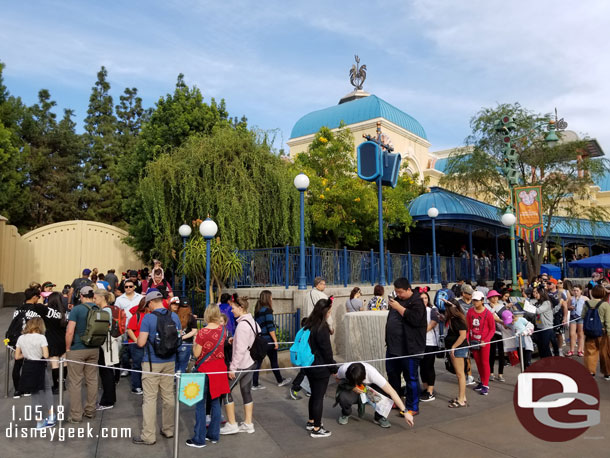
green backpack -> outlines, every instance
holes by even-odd
[[[88,310],[86,327],[84,332],[80,337],[83,344],[89,347],[98,347],[105,343],[110,328],[111,314],[108,310],[100,310],[98,306],[93,304],[84,303],[80,305],[85,306]]]

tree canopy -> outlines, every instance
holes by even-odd
[[[540,185],[542,189],[543,212],[545,216],[544,236],[534,243],[524,242],[530,272],[538,272],[544,256],[544,248],[551,232],[557,223],[557,216],[564,216],[569,223],[577,225],[579,217],[598,221],[607,220],[608,212],[603,208],[589,205],[589,186],[609,170],[605,159],[589,157],[586,148],[587,140],[573,141],[561,141],[552,147],[545,141],[551,116],[540,114],[515,104],[501,104],[491,108],[484,108],[472,117],[470,123],[472,132],[465,141],[466,147],[450,156],[441,185],[462,193],[466,193],[499,206],[504,209],[511,205],[511,197],[507,181],[502,169],[504,159],[502,151],[502,135],[496,132],[495,122],[505,116],[514,118],[516,128],[511,134],[513,145],[518,155],[517,168],[520,185]]]
[[[162,154],[155,160],[148,164],[139,186],[146,223],[153,231],[151,254],[167,261],[172,252],[176,252],[181,240],[176,230],[181,224],[210,215],[218,225],[222,241],[230,247],[240,249],[277,246],[295,242],[298,235],[298,194],[294,189],[286,164],[248,130],[219,125],[215,127],[210,135],[190,136],[182,146]]]
[[[321,246],[339,247],[341,243],[351,247],[357,246],[367,248],[375,246],[378,239],[378,218],[376,185],[357,178],[357,167],[354,155],[353,138],[348,128],[342,128],[334,132],[324,126],[315,136],[307,151],[296,156],[294,166],[294,175],[303,171],[310,179],[310,186],[307,192],[307,210],[310,223],[310,240]],[[417,178],[403,172],[395,189],[383,187],[384,237],[390,238],[399,236],[409,230],[412,220],[407,208],[408,203],[424,191],[424,187],[418,183]]]

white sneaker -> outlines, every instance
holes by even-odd
[[[490,374],[489,379],[490,381],[494,381],[495,377],[494,378],[494,374]]]
[[[220,430],[220,434],[223,435],[237,434],[240,430],[239,426],[236,423],[232,424],[227,422]]]
[[[251,389],[253,390],[253,391],[266,389],[266,387],[262,385],[258,385],[254,386],[254,384]]]
[[[288,384],[292,381],[292,378],[288,377],[289,378],[284,378],[279,384],[278,382],[278,387],[282,387]]]
[[[239,429],[238,427],[239,432],[245,432],[251,434],[255,432],[254,426],[251,422],[251,424],[248,424],[244,422],[242,422],[241,424],[240,422]]]
[[[475,381],[473,376],[468,376],[467,378],[466,385],[471,385],[475,384]]]

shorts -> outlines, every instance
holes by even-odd
[[[454,351],[454,356],[457,358],[466,358],[468,357],[469,349],[467,348],[456,348]]]

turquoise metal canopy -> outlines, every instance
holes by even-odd
[[[294,126],[291,133],[291,138],[296,138],[316,133],[321,127],[325,126],[331,129],[337,128],[343,122],[348,125],[372,119],[383,118],[422,138],[427,140],[425,130],[417,120],[375,95],[371,95],[366,97],[309,113],[300,118]]]
[[[430,220],[427,214],[429,208],[436,207],[440,213],[436,219],[437,224],[454,226],[467,224],[476,230],[477,226],[481,228],[487,228],[491,227],[508,232],[507,228],[501,223],[503,209],[447,190],[439,187],[432,187],[429,192],[421,195],[414,199],[409,206],[410,213],[414,221],[429,222]],[[575,240],[610,240],[610,223],[606,222],[594,223],[585,219],[569,220],[563,217],[554,217],[555,225],[551,235],[559,238]]]

